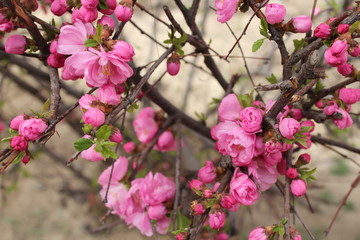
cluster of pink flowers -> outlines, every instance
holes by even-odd
[[[57,50],[57,54],[68,55],[72,56],[67,57],[64,63],[64,67],[62,73],[62,78],[65,80],[74,80],[85,77],[87,84],[91,87],[100,87],[110,83],[115,84],[120,84],[124,82],[133,74],[133,69],[126,63],[131,60],[134,54],[133,48],[128,42],[108,40],[106,46],[100,45],[97,47],[86,47],[84,43],[92,36],[96,34],[95,29],[91,23],[84,23],[80,21],[76,21],[73,25],[66,25],[61,28],[61,32],[58,39]],[[105,23],[110,21],[101,21]]]
[[[273,239],[274,234],[273,229],[277,226],[275,225],[271,226],[263,227],[258,227],[252,230],[249,235],[248,238],[248,240],[266,240]],[[290,239],[293,240],[302,240],[302,238],[298,231],[297,231],[292,227],[290,227]]]
[[[138,178],[130,182],[129,186],[119,181],[124,180],[128,167],[128,160],[124,157],[120,157],[115,162],[111,179],[110,180],[111,171],[111,166],[104,171],[99,177],[98,182],[102,187],[100,194],[103,199],[105,198],[109,182],[110,181],[110,186],[108,190],[107,201],[106,206],[115,214],[125,221],[129,228],[134,227],[138,228],[142,234],[149,236],[153,235],[152,221],[156,222],[156,226],[153,227],[159,234],[165,234],[170,222],[168,215],[167,203],[173,201],[175,194],[175,185],[173,181],[160,173],[153,174],[151,171],[143,178]]]
[[[4,35],[6,31],[7,33],[11,32],[14,28],[14,24],[12,20],[5,16],[4,15],[4,14],[0,12],[0,38],[1,40]]]

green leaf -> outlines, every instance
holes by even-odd
[[[187,34],[184,33],[179,39],[179,43],[182,44],[186,42],[187,40]]]
[[[84,124],[84,127],[82,129],[85,134],[86,134],[90,133],[92,129],[92,125],[90,124]]]
[[[268,24],[266,20],[264,19],[266,18],[261,18],[260,23],[260,34],[266,38],[270,38],[270,35],[268,33]]]
[[[74,143],[74,148],[79,151],[83,151],[88,149],[94,144],[92,140],[90,139],[81,138],[77,140]]]
[[[101,24],[97,24],[96,29],[96,34],[99,38],[100,36],[101,38],[102,26]]]
[[[112,129],[111,127],[107,125],[105,125],[101,126],[97,131],[96,134],[96,138],[99,139],[108,140],[112,134]]]
[[[10,137],[9,137],[1,139],[1,142],[11,141],[10,140],[14,137],[12,136]]]
[[[99,6],[99,8],[104,10],[108,9],[108,6],[105,0],[99,0],[98,8]]]
[[[13,162],[13,164],[17,164],[18,163],[22,160],[25,155],[25,152],[20,152]]]
[[[316,83],[315,87],[315,91],[318,92],[326,87],[324,85],[319,79]]]
[[[270,75],[272,76],[266,77],[266,81],[267,79],[269,83],[274,84],[275,84],[279,82],[275,75],[273,74]]]
[[[302,126],[299,132],[297,133],[303,133],[308,132],[314,128],[315,127],[309,126]]]
[[[134,110],[139,108],[139,106],[135,103],[133,104],[129,107],[127,111],[131,113],[135,111]]]
[[[176,231],[170,232],[175,235],[176,235],[182,232],[186,232],[190,225],[190,219],[183,215],[179,208],[176,214],[175,225],[175,229],[177,229]],[[169,231],[170,231],[172,224],[170,224],[168,230]],[[169,218],[172,219],[172,217]]]
[[[299,134],[300,135],[295,134],[294,137],[295,135],[295,141],[304,147],[307,148],[307,144],[308,136]]]
[[[261,38],[263,39],[260,39],[254,42],[252,46],[252,52],[256,52],[262,45],[263,43],[266,38]]]
[[[216,98],[212,98],[212,101],[208,104],[211,105],[216,104],[214,105],[220,104],[222,99]]]
[[[196,117],[202,122],[205,123],[207,119],[206,115],[203,113],[201,113],[195,112]]]
[[[109,147],[105,145],[107,144],[103,144],[106,142],[97,142],[95,147],[95,151],[96,151],[102,154],[102,155],[105,159],[109,158],[113,158],[116,159],[117,157],[117,156],[114,152],[114,151],[109,148]]]
[[[281,224],[284,225],[287,223],[287,219],[285,218],[284,217],[281,221]]]
[[[323,44],[329,47],[332,45],[332,41],[330,40],[325,40],[324,39]]]
[[[178,47],[177,46],[176,51],[180,56],[184,56],[184,52],[181,47]]]
[[[92,39],[87,39],[84,43],[85,46],[88,47],[94,47],[98,45],[99,44],[96,40]]]
[[[163,43],[168,44],[172,44],[172,41],[169,39],[165,40],[164,39]]]
[[[293,51],[296,52],[300,50],[300,49],[307,45],[307,41],[306,43],[305,38],[304,38],[300,40],[294,39],[293,41],[295,50]]]
[[[357,21],[353,23],[350,27],[349,32],[352,33],[356,31],[359,27],[360,23],[359,21]]]
[[[254,91],[252,91],[252,92],[248,94],[240,95],[237,96],[239,100],[241,106],[244,108],[251,106],[252,106],[253,101],[253,97]]]

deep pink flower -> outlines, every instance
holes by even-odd
[[[261,131],[261,125],[263,118],[263,112],[261,109],[254,107],[247,107],[242,110],[240,116],[240,124],[243,130],[247,133],[256,133],[260,131]]]
[[[10,19],[10,21],[0,24],[0,31],[4,32],[8,32],[8,33],[12,31],[14,29],[14,25],[12,21]]]
[[[286,8],[282,5],[274,3],[272,4],[267,4],[266,6],[265,13],[266,21],[271,24],[280,23],[283,21],[286,14]]]
[[[105,121],[105,113],[100,110],[96,108],[92,108],[91,106],[83,115],[82,118],[85,124],[89,124],[93,126],[94,127],[98,127],[102,125]]]
[[[360,48],[357,44],[355,47],[350,47],[348,50],[349,54],[353,57],[358,57],[360,54]]]
[[[292,108],[291,111],[291,115],[295,120],[300,121],[303,117],[301,109],[297,108]]]
[[[181,64],[180,61],[180,56],[175,52],[173,52],[171,56],[167,59],[167,72],[172,76],[173,76],[177,75],[180,69]]]
[[[216,170],[214,166],[213,162],[209,161],[206,161],[205,166],[199,169],[198,174],[198,179],[204,183],[210,183],[214,181],[215,181],[216,177],[217,177]]]
[[[311,127],[311,130],[310,128],[309,133],[313,132],[315,128],[315,123],[311,120],[307,120],[302,122],[301,123],[301,127]]]
[[[121,95],[117,93],[114,85],[112,83],[104,85],[98,89],[97,94],[98,99],[100,102],[116,106],[117,105],[120,103],[121,99]]]
[[[258,228],[253,229],[250,233],[248,237],[248,240],[268,240],[268,238],[266,234],[265,235],[265,231],[264,228],[260,227],[256,227]]]
[[[218,115],[221,121],[225,121],[226,120],[232,121],[239,120],[240,118],[240,113],[242,109],[242,108],[236,95],[234,94],[229,94],[223,98],[219,106],[218,111]]]
[[[217,20],[218,21],[222,23],[224,23],[230,20],[233,16],[236,13],[239,0],[215,0],[215,2],[216,14],[218,15]]]
[[[140,142],[145,143],[149,143],[153,138],[158,130],[158,126],[154,119],[154,111],[151,107],[147,107],[147,108],[142,109],[142,111],[138,114],[136,118],[133,122],[133,126],[137,136]],[[152,114],[153,115],[148,115],[148,114]]]
[[[339,40],[335,40],[335,41],[331,47],[330,46],[331,52],[331,54],[336,56],[344,54],[348,50],[348,46],[347,41]]]
[[[99,2],[99,0],[81,0],[81,5],[86,8],[88,9],[92,9],[96,8]]]
[[[204,189],[206,190],[203,190],[203,194],[204,198],[212,198],[213,197],[213,193],[212,190],[208,189]]]
[[[213,229],[218,230],[224,226],[225,222],[225,213],[221,211],[216,211],[218,212],[210,213],[209,216],[209,226]]]
[[[256,138],[254,134],[248,134],[243,131],[240,126],[233,122],[229,121],[225,121],[220,123],[212,128],[211,131],[212,138],[216,140],[216,146],[218,151],[224,155],[229,155],[232,157],[232,161],[235,166],[244,166],[248,165],[253,157],[254,153],[254,147]]]
[[[24,120],[24,115],[19,115],[15,117],[11,120],[10,124],[10,128],[17,131],[18,130],[20,125]]]
[[[88,94],[86,94],[79,99],[79,103],[80,107],[84,110],[87,109],[85,110],[92,108],[92,103],[95,101],[97,101],[97,98],[95,96]]]
[[[158,205],[153,205],[149,206],[148,211],[149,218],[153,220],[160,220],[166,216],[167,211],[164,205],[160,204]]]
[[[300,33],[305,33],[311,30],[312,23],[311,18],[305,15],[301,15],[294,18],[293,19],[293,23],[292,23],[295,30],[295,32]]]
[[[66,3],[66,1],[59,0],[55,0],[53,1],[52,1],[50,9],[53,14],[57,16],[62,16],[66,11],[67,13],[68,7]],[[65,6],[64,4],[65,1]]]
[[[300,123],[296,120],[292,118],[284,118],[280,120],[279,127],[280,132],[282,135],[283,136],[288,139],[294,139],[294,135],[298,132],[300,131]]]
[[[111,29],[109,30],[113,31],[115,27],[115,23],[114,19],[111,18],[111,17],[104,15],[101,17],[102,18],[98,20],[98,24],[100,24],[104,26],[106,25]]]
[[[314,31],[314,35],[319,38],[323,39],[327,39],[330,35],[331,31],[331,29],[329,25],[325,23],[322,23],[316,27]]]
[[[309,154],[305,153],[303,155],[302,153],[299,157],[299,160],[304,161],[305,164],[309,163],[311,160],[311,156]]]
[[[297,168],[288,168],[286,172],[286,176],[291,179],[295,179],[298,175],[298,173],[296,169]]]
[[[196,204],[193,209],[194,215],[202,215],[205,211],[203,204]]]
[[[296,179],[298,180],[293,180],[290,185],[291,192],[296,196],[299,197],[305,194],[306,192],[306,183],[305,181],[301,179]]]
[[[126,61],[131,61],[133,56],[135,55],[134,49],[131,44],[127,43],[128,42],[118,40],[114,46],[112,52],[118,57],[122,60],[128,62]]]
[[[339,24],[338,28],[337,29],[337,30],[339,34],[343,34],[349,31],[350,27],[348,24]]]
[[[28,143],[26,139],[24,139],[26,138],[20,135],[16,135],[18,136],[13,137],[11,140],[10,146],[15,150],[19,151],[23,151],[27,150],[28,146]]]
[[[351,64],[345,63],[344,64],[337,66],[337,69],[340,74],[346,77],[347,76],[349,76],[353,71],[353,66]]]
[[[27,140],[32,141],[39,139],[41,134],[46,130],[48,126],[42,119],[32,118],[27,120],[22,121],[20,125],[19,126],[19,134],[25,137]]]
[[[236,168],[231,181],[230,184],[230,194],[233,196],[235,200],[244,205],[252,205],[259,197],[259,192],[258,192],[256,184],[245,174],[241,172],[239,168]]]
[[[131,18],[133,14],[133,9],[129,7],[119,4],[116,8],[114,13],[117,19],[122,22],[126,22],[131,19]]]
[[[26,46],[27,41],[25,36],[21,35],[12,35],[8,37],[5,43],[5,49],[6,53],[13,54],[22,54],[25,52]]]
[[[204,185],[204,183],[196,179],[192,179],[189,183],[190,190],[191,188],[193,191],[196,190],[200,191],[201,189]]]
[[[345,104],[349,104],[350,105],[355,103],[359,101],[360,99],[360,89],[348,88],[341,88],[339,92],[339,97]]]
[[[119,129],[115,129],[117,130],[110,136],[109,140],[113,142],[118,143],[122,142],[123,138],[121,133]]]
[[[27,153],[22,159],[22,161],[21,159],[22,163],[26,164],[25,165],[30,161],[30,157]]]
[[[81,152],[81,157],[85,159],[93,162],[97,161],[101,161],[105,159],[104,158],[101,153],[97,152],[95,149],[96,144],[93,144],[90,148]]]
[[[115,185],[126,175],[128,167],[128,161],[126,157],[119,157],[114,163],[113,171],[112,166],[110,166],[102,172],[98,179],[98,183],[103,187],[107,187],[109,183],[111,172],[112,170],[112,174],[111,178],[110,185]]]
[[[126,143],[125,143],[123,147],[124,147],[125,152],[130,153],[132,153],[133,149],[134,151],[136,147],[134,142],[128,142]]]

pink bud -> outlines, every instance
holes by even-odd
[[[177,75],[180,69],[180,56],[176,53],[174,52],[170,58],[168,58],[167,63],[167,72],[172,76],[173,76]]]
[[[113,31],[115,26],[115,22],[114,19],[111,18],[111,17],[104,15],[101,17],[102,18],[98,20],[98,24],[100,24],[104,26],[106,25]]]
[[[296,169],[294,168],[289,168],[286,172],[286,176],[291,179],[295,179],[298,175],[298,173]]]
[[[301,124],[301,127],[312,127],[309,131],[309,133],[313,132],[315,128],[315,123],[311,120],[305,120],[307,121],[303,121]]]
[[[213,163],[214,162],[208,161],[207,160],[205,166],[199,169],[198,174],[198,179],[204,183],[210,183],[214,181],[215,181],[216,177],[217,177],[216,170]]]
[[[333,44],[330,48],[331,50],[331,54],[337,56],[344,54],[345,54],[348,48],[348,46],[347,41],[339,40],[335,40]]]
[[[215,237],[214,240],[229,240],[229,235],[223,232],[220,232],[222,233],[218,233]]]
[[[358,57],[360,54],[360,47],[357,45],[354,47],[349,48],[349,54],[353,57]]]
[[[101,154],[102,153],[97,152],[95,149],[96,144],[93,144],[90,148],[81,152],[81,157],[85,159],[93,162],[97,161],[101,161],[105,159],[104,158]]]
[[[282,5],[274,3],[272,4],[267,4],[265,12],[266,21],[271,24],[280,23],[283,21],[286,14],[286,8]]]
[[[17,131],[18,130],[20,125],[24,120],[24,115],[19,115],[17,116],[11,120],[10,124],[10,128]]]
[[[199,192],[204,185],[204,183],[196,179],[192,179],[189,183],[189,187],[193,190],[198,190]]]
[[[50,9],[53,14],[57,16],[62,16],[66,11],[67,13],[68,8],[59,2],[61,1],[59,0],[54,0],[51,4],[51,9]]]
[[[254,229],[250,232],[248,239],[249,240],[267,240],[268,238],[266,234],[265,233],[265,229],[261,227],[258,227]]]
[[[339,34],[343,34],[349,31],[350,26],[347,24],[339,24],[338,28],[337,29],[337,30]]]
[[[288,139],[294,139],[294,135],[299,131],[300,131],[300,123],[296,120],[292,118],[284,118],[280,120],[279,128],[281,135]]]
[[[94,127],[98,127],[102,125],[105,121],[105,114],[100,110],[96,108],[90,108],[83,114],[82,118],[85,124],[90,124]]]
[[[125,152],[129,153],[130,154],[135,150],[135,146],[136,147],[134,142],[128,142],[126,143],[125,143],[123,147],[124,147]]]
[[[97,92],[98,100],[104,103],[116,106],[117,105],[120,103],[121,99],[121,95],[117,94],[115,87],[113,84],[106,84],[99,88]]]
[[[0,24],[0,33],[1,31],[4,32],[8,32],[8,33],[12,31],[14,29],[14,25],[12,21],[11,20],[2,24]]]
[[[30,160],[30,156],[27,154],[26,154],[21,161],[26,165]]]
[[[303,117],[301,109],[297,108],[293,108],[291,111],[291,115],[295,120],[300,121]]]
[[[65,57],[63,55],[59,54],[50,54],[48,58],[47,59],[47,63],[48,65],[53,67],[56,68],[62,68],[64,65],[65,61]]]
[[[32,141],[39,139],[42,133],[46,130],[48,126],[47,125],[42,119],[32,118],[31,119],[25,120],[19,125],[19,134],[25,137],[27,140]]]
[[[351,74],[353,71],[353,66],[351,64],[345,63],[344,64],[337,66],[337,69],[340,74],[346,77],[347,76],[351,75]]]
[[[306,183],[305,181],[301,179],[296,179],[298,180],[293,180],[290,185],[291,192],[296,196],[299,197],[305,194],[306,192]]]
[[[202,215],[205,211],[204,206],[201,204],[196,204],[193,209],[194,215]]]
[[[164,205],[152,205],[154,206],[149,206],[148,211],[149,218],[153,220],[158,220],[156,221],[163,219],[167,212],[166,209]]]
[[[118,20],[122,22],[126,22],[131,19],[132,15],[133,15],[133,11],[132,7],[130,7],[124,6],[120,4],[116,7],[115,11],[115,15]]]
[[[218,230],[224,226],[225,222],[225,213],[221,211],[217,211],[219,212],[210,213],[209,216],[209,226],[213,229]]]
[[[187,234],[183,232],[176,235],[176,240],[186,240],[187,236]]]
[[[98,16],[98,10],[96,8],[90,9],[88,9],[82,6],[81,8],[80,6],[79,12],[78,12],[80,20],[82,20],[84,22],[90,23],[96,20]]]
[[[11,140],[10,146],[15,150],[19,151],[23,151],[27,150],[28,146],[28,143],[24,136],[16,135],[18,136],[13,137]]]
[[[331,29],[329,25],[325,23],[322,23],[316,27],[314,31],[314,35],[319,38],[323,39],[327,39],[330,35],[331,31]]]
[[[346,88],[341,88],[339,92],[339,97],[345,104],[349,104],[350,105],[355,103],[359,101],[360,99],[360,89]]]
[[[97,6],[99,2],[99,0],[81,0],[81,2],[82,6],[86,8],[87,9],[95,9]]]
[[[57,49],[56,51],[58,45],[58,41],[57,40],[53,40],[50,45],[49,48],[50,53],[55,54],[57,53]]]
[[[305,15],[301,15],[294,18],[293,19],[293,23],[292,23],[295,30],[295,32],[300,33],[305,33],[311,30],[312,23],[311,18]]]
[[[10,54],[22,54],[25,52],[26,46],[27,41],[25,36],[21,35],[10,35],[6,41],[5,46],[5,51]]]
[[[315,104],[316,106],[317,107],[321,109],[325,107],[323,101],[319,100],[321,101],[319,101]]]
[[[118,56],[121,59],[125,61],[131,61],[133,56],[135,55],[134,50],[134,49],[131,44],[128,43],[124,41],[120,41],[120,40],[116,42],[116,43],[113,47],[112,53],[113,51],[117,57]]]
[[[237,205],[237,201],[230,195],[224,195],[226,196],[222,197],[220,202],[221,206],[227,209],[231,209],[236,203]]]
[[[121,133],[119,129],[116,129],[115,133],[111,135],[112,136],[108,139],[113,142],[118,143],[122,142],[123,138]]]
[[[155,146],[156,150],[164,152],[176,150],[177,146],[176,140],[172,132],[170,131],[164,131],[160,136]]]
[[[203,192],[205,198],[210,198],[214,195],[213,194],[212,190],[208,189],[205,189]]]

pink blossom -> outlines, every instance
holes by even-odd
[[[172,132],[170,131],[164,131],[159,137],[157,142],[155,146],[155,149],[162,152],[173,151],[177,149],[177,143],[175,138]]]
[[[61,54],[50,54],[48,58],[47,59],[47,63],[48,65],[53,67],[56,68],[60,68],[64,66],[65,61],[65,57]]]
[[[339,24],[338,28],[337,29],[337,30],[339,34],[343,34],[349,31],[350,27],[348,24]]]
[[[303,117],[301,109],[297,108],[292,108],[291,111],[291,115],[295,120],[300,121]]]
[[[229,239],[229,235],[223,232],[220,233],[219,233],[215,236],[214,240],[228,240]]]
[[[73,11],[72,20],[75,21],[79,20],[86,23],[90,23],[94,21],[98,18],[98,10],[95,8],[91,9],[86,8],[83,6],[81,6],[79,10],[78,10],[75,15]]]
[[[221,211],[217,211],[209,214],[209,226],[213,229],[218,230],[224,226],[225,222],[225,213]]]
[[[221,206],[227,209],[232,209],[234,206],[235,205],[239,203],[234,199],[235,198],[231,196],[233,195],[226,195],[222,197],[220,202]]]
[[[247,107],[241,111],[240,118],[240,124],[243,130],[247,133],[256,133],[260,131],[261,131],[261,125],[263,118],[263,111],[255,107]]]
[[[303,155],[302,153],[299,157],[299,160],[303,161],[305,164],[309,163],[311,160],[311,156],[309,154],[305,153]]]
[[[215,0],[215,5],[217,17],[217,21],[224,23],[230,20],[236,12],[237,10],[239,0]]]
[[[111,18],[111,17],[104,15],[101,17],[102,18],[98,20],[98,24],[100,24],[104,26],[107,25],[111,31],[113,31],[115,27],[115,23],[114,19]]]
[[[180,63],[180,56],[175,52],[173,52],[171,56],[167,59],[167,72],[172,76],[173,76],[177,75],[180,69],[181,64]]]
[[[300,131],[300,123],[296,120],[292,118],[284,118],[280,120],[279,127],[280,132],[282,135],[283,136],[288,139],[294,139],[294,135],[298,132]]]
[[[360,99],[360,89],[348,88],[341,88],[339,92],[339,97],[345,104],[349,104],[350,105],[355,103],[359,101]]]
[[[306,192],[306,183],[305,181],[301,179],[296,179],[298,180],[293,180],[290,185],[291,192],[296,196],[299,197],[305,194]]]
[[[11,140],[10,146],[15,150],[19,151],[23,151],[27,150],[28,146],[28,143],[26,139],[24,139],[26,138],[20,135],[16,135],[18,136],[13,137]]]
[[[26,46],[27,41],[25,36],[21,35],[12,35],[8,37],[5,43],[5,49],[6,53],[13,54],[22,54],[25,52]]]
[[[89,124],[93,126],[94,127],[98,127],[102,125],[105,121],[105,113],[100,110],[96,108],[92,108],[91,106],[83,115],[82,118],[85,124]]]
[[[302,240],[302,239],[301,235],[297,232],[293,234],[292,233],[291,240]]]
[[[272,140],[265,142],[265,152],[268,153],[276,153],[280,152],[282,148],[282,144],[280,142]]]
[[[41,134],[46,130],[48,126],[42,119],[32,118],[27,120],[22,121],[20,125],[19,126],[19,134],[25,137],[27,140],[32,141],[39,139]]]
[[[327,63],[332,66],[337,66],[342,65],[345,63],[346,63],[348,57],[347,48],[348,50],[348,45],[346,41],[339,40],[335,40],[335,41],[331,47],[326,50],[324,56]]]
[[[338,64],[337,69],[340,74],[346,77],[346,76],[350,76],[348,75],[352,74],[353,70],[353,66],[351,64],[345,63],[341,65],[339,65]]]
[[[19,115],[15,117],[10,121],[10,128],[17,131],[18,130],[20,125],[24,120],[24,115]]]
[[[230,121],[234,121],[240,119],[240,113],[242,109],[242,108],[236,95],[234,94],[229,94],[223,98],[219,106],[218,110],[218,114],[221,121],[229,120]]]
[[[256,157],[263,154],[265,150],[265,145],[263,141],[263,138],[259,136],[256,136],[256,138],[254,150],[254,157]]]
[[[193,209],[194,215],[202,215],[205,211],[203,204],[196,204]]]
[[[284,175],[286,174],[286,168],[287,166],[286,159],[281,159],[281,161],[277,164],[276,168],[279,174]]]
[[[263,227],[258,227],[254,229],[250,232],[248,239],[249,240],[267,240],[268,238]]]
[[[286,8],[282,5],[274,3],[272,4],[267,4],[266,6],[265,13],[266,21],[271,24],[281,23],[283,21],[286,14]]]
[[[165,216],[165,217],[160,220],[159,219],[156,223],[156,231],[161,234],[166,234],[170,223],[170,218]]]
[[[164,205],[160,204],[159,205],[155,205],[149,206],[148,211],[149,218],[155,220],[161,220],[166,215],[167,211]]]
[[[292,23],[295,30],[295,32],[300,33],[305,33],[311,30],[312,23],[311,18],[305,15],[301,15],[294,18],[293,19],[293,23]]]
[[[100,102],[116,106],[117,105],[120,103],[121,99],[121,95],[117,93],[114,85],[112,83],[104,85],[98,89],[97,94],[98,99]]]
[[[10,21],[0,24],[0,31],[4,32],[8,32],[8,33],[12,31],[14,29],[14,25],[12,21],[10,19]]]
[[[240,126],[233,122],[229,121],[225,121],[220,123],[212,128],[211,131],[212,138],[216,140],[216,146],[218,151],[224,155],[229,155],[232,157],[232,161],[235,166],[245,166],[249,164],[254,154],[255,134],[248,134],[243,131]]]
[[[259,186],[259,190],[261,191],[265,191],[271,187],[277,180],[278,173],[277,172],[275,168],[271,165],[261,160],[257,160],[259,161],[252,161],[248,167],[248,171],[250,175],[252,175],[255,181]]]
[[[136,147],[134,142],[129,142],[125,143],[123,147],[124,147],[125,152],[130,153],[132,153],[135,149]]]
[[[154,176],[152,172],[149,172],[144,179],[144,180],[140,186],[140,193],[142,198],[144,202],[150,205],[156,205],[165,202],[174,198],[175,194],[175,183],[170,179],[166,177],[160,173],[156,173]]]
[[[102,153],[97,152],[95,149],[96,144],[93,144],[90,148],[81,152],[81,157],[85,159],[93,162],[100,161],[104,160],[104,157],[100,154]]]
[[[349,113],[341,108],[339,108],[335,111],[343,116],[342,117],[341,119],[333,119],[333,121],[338,128],[340,129],[344,129],[351,126],[353,123],[353,121]]]
[[[205,166],[199,169],[198,174],[198,179],[204,183],[210,183],[214,181],[215,181],[216,177],[217,177],[216,170],[214,166],[213,162],[209,161],[206,161]]]
[[[126,22],[131,19],[131,18],[133,14],[133,9],[129,7],[119,4],[116,8],[114,13],[117,19],[122,22]]]
[[[135,55],[134,49],[131,44],[127,43],[128,42],[118,40],[114,46],[112,52],[118,57],[122,60],[128,62],[126,61],[131,61],[133,56]]]
[[[309,131],[309,133],[313,132],[315,128],[315,123],[311,120],[308,120],[301,122],[301,127],[311,127]]]
[[[149,117],[147,114],[153,113],[154,115],[154,110],[150,107],[148,107],[143,109],[133,122],[133,126],[137,136],[140,142],[145,143],[149,143],[155,135],[158,130],[158,126],[153,117]]]
[[[128,217],[126,220],[126,221],[132,225],[129,226],[134,226],[138,229],[139,229],[142,234],[149,237],[153,235],[153,233],[151,223],[147,213],[143,212],[136,212]]]
[[[357,45],[353,47],[350,47],[348,50],[349,54],[353,57],[358,57],[360,54],[360,47]]]
[[[95,101],[97,101],[97,98],[95,96],[88,94],[86,94],[79,99],[79,104],[82,109],[85,110],[92,108],[92,103]]]
[[[116,143],[119,143],[123,141],[123,138],[121,133],[119,129],[116,129],[114,133],[110,136],[109,140]]]
[[[126,157],[119,157],[114,163],[113,171],[111,166],[110,166],[102,172],[98,179],[98,183],[103,187],[107,187],[108,184],[110,179],[111,171],[112,171],[112,175],[111,177],[110,186],[115,185],[126,175],[128,167],[128,161]]]
[[[66,2],[65,0],[65,4],[64,6],[64,1],[58,0],[54,0],[51,4],[51,5],[50,9],[53,14],[57,16],[61,16],[65,13],[67,12],[68,8],[67,4],[66,6]]]
[[[204,198],[212,198],[213,197],[213,193],[212,190],[208,189],[204,189],[206,190],[203,190],[203,194]]]
[[[99,2],[99,0],[81,0],[81,5],[87,9],[92,9],[96,8]]]
[[[22,159],[23,160],[21,160],[24,165],[25,165],[30,161],[30,157],[27,153]]]
[[[200,191],[201,189],[204,185],[204,183],[196,179],[192,179],[189,183],[189,185],[190,189],[191,189],[195,192],[194,190],[196,190]]]
[[[314,35],[319,38],[323,39],[327,39],[330,35],[331,31],[331,29],[329,25],[325,23],[322,23],[316,27],[314,31]]]
[[[286,176],[291,179],[295,179],[298,175],[298,173],[296,169],[297,168],[288,168],[286,172]]]
[[[259,197],[259,193],[257,189],[256,184],[245,174],[241,172],[239,168],[236,168],[231,181],[230,184],[230,193],[234,198],[235,200],[244,205],[252,205]]]

